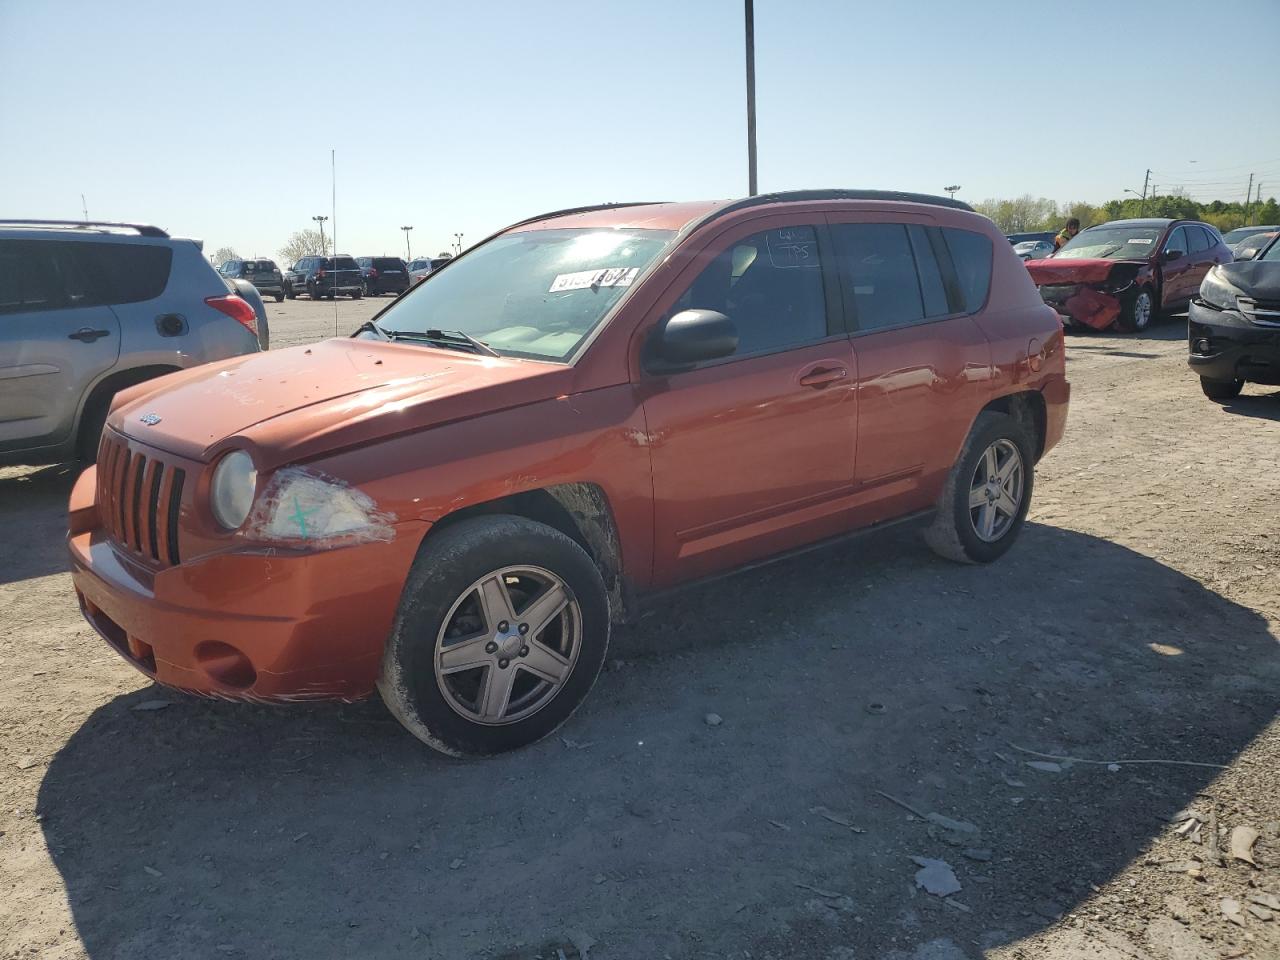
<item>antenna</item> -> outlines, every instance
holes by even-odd
[[[336,150],[331,147],[331,218],[332,228],[331,233],[334,245],[334,256],[336,259],[338,248],[336,241]],[[338,323],[338,295],[335,287],[334,304],[334,336],[337,337]],[[336,281],[337,264],[335,260],[335,285]]]

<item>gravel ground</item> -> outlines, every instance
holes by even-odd
[[[1041,463],[1029,525],[1012,553],[991,568],[958,567],[936,559],[908,532],[879,535],[683,593],[617,636],[608,671],[560,738],[486,763],[455,763],[429,752],[399,728],[378,702],[280,708],[204,702],[157,689],[112,654],[78,616],[61,545],[72,467],[0,470],[0,957],[499,958],[817,958],[821,960],[1176,960],[1280,957],[1280,589],[1280,392],[1253,387],[1224,408],[1204,400],[1187,369],[1177,320],[1138,338],[1095,335],[1068,338],[1074,397],[1066,440]],[[332,304],[268,304],[277,347],[333,333]],[[342,330],[373,315],[377,302],[339,303]],[[1230,857],[1228,842],[1256,830],[1251,864]]]

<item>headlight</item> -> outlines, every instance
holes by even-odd
[[[211,508],[216,519],[224,527],[230,530],[238,529],[248,516],[253,504],[257,480],[257,472],[253,461],[249,454],[237,449],[223,457],[215,469],[211,486]]]
[[[1237,309],[1236,297],[1242,292],[1225,280],[1221,275],[1217,266],[1206,275],[1200,289],[1200,297],[1204,302],[1221,310],[1233,310]]]
[[[249,528],[250,534],[263,539],[321,548],[354,542],[393,539],[395,516],[379,510],[371,497],[339,480],[322,474],[312,468],[288,467],[277,471],[265,487]]]

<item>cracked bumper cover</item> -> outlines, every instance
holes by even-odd
[[[395,525],[395,537],[315,552],[257,547],[220,553],[155,571],[116,547],[96,520],[94,467],[79,478],[71,497],[68,543],[74,585],[85,618],[118,653],[157,682],[189,692],[223,698],[264,701],[355,700],[373,692],[384,644],[391,627],[403,584],[428,524],[414,520]]]

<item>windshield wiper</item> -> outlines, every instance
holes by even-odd
[[[396,331],[377,328],[383,333],[393,340],[409,340],[423,342],[449,349],[457,349],[494,357],[501,357],[501,354],[485,343],[461,331],[446,331],[431,329],[424,332],[414,331]]]

